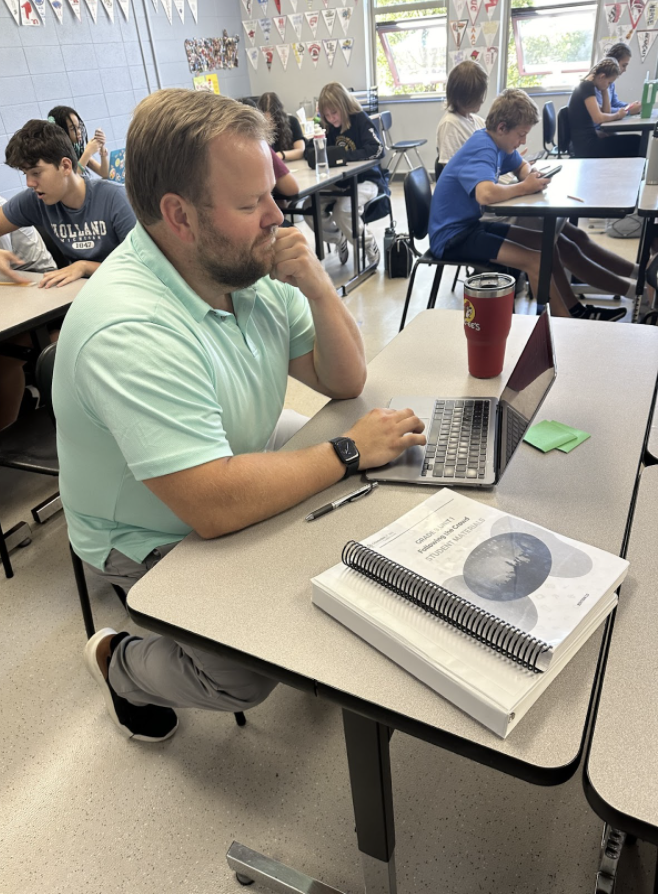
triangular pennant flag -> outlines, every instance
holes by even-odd
[[[462,62],[466,60],[466,53],[462,50],[458,50],[454,51],[450,51],[449,54],[451,62],[451,68],[455,67]]]
[[[491,21],[482,21],[481,27],[487,47],[492,46],[499,27],[499,20]]]
[[[327,8],[328,4],[328,0],[323,0],[324,5],[325,9]],[[356,0],[355,1],[356,3]]]
[[[600,57],[604,57],[607,56],[609,49],[613,46],[616,41],[614,38],[608,37],[599,40],[600,53]]]
[[[97,8],[98,0],[85,0],[87,6],[91,14],[93,21],[96,22],[97,20]]]
[[[268,71],[272,71],[271,70],[273,59],[274,51],[271,46],[261,46],[260,48],[267,65]]]
[[[198,23],[198,0],[187,0],[190,10],[194,19],[195,24]]]
[[[644,12],[646,26],[650,29],[654,28],[658,20],[658,0],[650,0],[646,4]],[[615,4],[620,6],[622,4]]]
[[[266,18],[259,19],[258,22],[266,42],[269,42],[270,38],[272,21],[270,17],[264,17]]]
[[[251,17],[252,13],[252,0],[242,0],[247,16]]]
[[[254,69],[256,71],[258,67],[259,51],[259,47],[246,47],[246,54]]]
[[[467,0],[467,7],[471,25],[475,25],[477,19],[481,9],[482,5],[482,0]]]
[[[19,4],[19,0],[5,0],[6,5],[9,11],[13,17],[17,25],[20,25],[21,17],[21,12]]]
[[[474,62],[483,63],[483,58],[484,48],[478,47],[473,48],[468,48],[466,51],[466,58]],[[497,54],[497,48],[491,48],[496,50]]]
[[[469,45],[473,47],[477,45],[477,41],[480,33],[480,25],[474,26],[469,26],[466,33]]]
[[[119,6],[126,21],[129,21],[129,0],[117,0]]]
[[[63,9],[62,0],[49,0],[52,9],[60,24],[63,22]]]
[[[285,40],[285,34],[287,22],[287,16],[281,16],[281,15],[273,18],[274,23],[282,40]]]
[[[608,25],[616,24],[619,22],[623,8],[621,3],[614,3],[610,4],[604,4],[605,16]]]
[[[276,47],[283,69],[286,70],[289,59],[290,49],[290,44],[277,44]]]
[[[322,10],[322,13],[325,25],[329,34],[332,35],[336,17],[336,9],[330,9]]]
[[[261,16],[265,16],[267,13],[267,8],[268,0],[258,0],[258,5],[260,13]]]
[[[182,22],[184,23],[184,0],[174,0],[174,5],[179,16]]]
[[[339,10],[339,17],[343,32],[347,35],[352,15],[352,7],[348,7]]]
[[[317,67],[317,63],[320,57],[322,48],[320,44],[314,41],[308,41],[306,45],[307,54],[309,55],[313,62],[315,67]]]
[[[488,18],[492,19],[494,13],[498,5],[498,0],[485,0],[485,7]]]
[[[81,21],[80,0],[69,0],[69,4],[74,14],[79,21]]]
[[[152,0],[153,5],[156,12],[158,11],[158,0]]]
[[[274,0],[275,6],[277,11],[280,16],[281,13],[281,0]]]
[[[298,38],[301,38],[302,28],[304,18],[302,13],[295,13],[288,16],[288,18]]]
[[[24,26],[41,26],[41,21],[36,13],[30,0],[21,0],[20,4],[21,20],[21,24]]]
[[[113,0],[101,0],[101,2],[106,11],[109,18],[112,23],[114,22],[114,7]]]
[[[292,8],[293,8],[293,12],[297,12],[297,8],[298,0],[290,0]]]
[[[499,51],[498,47],[489,47],[484,50],[482,57],[475,61],[483,61],[488,74],[491,74],[492,70],[496,64],[498,57]]]
[[[31,0],[33,8],[36,10],[40,17],[42,24],[45,25],[46,23],[46,4],[45,0]]]
[[[299,69],[301,69],[305,52],[305,44],[301,42],[293,42],[292,45],[292,49]]]
[[[323,39],[323,44],[328,63],[330,68],[333,67],[335,57],[338,43],[336,39]]]
[[[644,63],[650,50],[658,35],[658,30],[646,30],[644,31],[636,31],[640,52],[640,58],[642,63]]]
[[[252,46],[253,46],[255,42],[257,20],[252,20],[250,21],[243,21],[243,27],[247,36],[249,39]]]
[[[644,10],[645,5],[644,0],[628,0],[628,5],[632,28],[635,29]]]
[[[350,38],[344,38],[339,41],[340,46],[347,66],[349,67],[351,60],[352,52],[354,43],[354,39]]]
[[[468,24],[468,20],[461,20],[459,21],[451,21],[450,26],[454,42],[457,48],[460,48],[465,31]]]
[[[466,0],[455,0],[455,4],[456,18],[459,19],[463,18],[466,2]]]
[[[314,37],[315,37],[318,25],[319,19],[319,13],[314,11],[310,12],[307,12],[304,14],[308,25]]]
[[[172,0],[161,0],[164,9],[170,25],[172,24]]]

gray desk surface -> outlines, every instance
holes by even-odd
[[[562,170],[553,177],[549,186],[544,192],[483,206],[484,210],[500,214],[565,216],[565,215],[610,217],[624,215],[635,210],[640,184],[644,170],[645,158],[628,158],[624,159],[561,159],[555,163],[562,165]],[[582,203],[567,196],[575,196],[583,200]]]
[[[577,767],[602,635],[598,631],[541,698],[506,741],[499,739],[312,605],[310,578],[340,560],[341,548],[348,539],[366,537],[431,494],[430,488],[382,484],[374,494],[310,524],[303,519],[310,510],[355,488],[351,479],[268,521],[216,541],[204,541],[192,534],[130,591],[129,604],[134,618],[148,627],[189,639],[200,637],[236,650],[240,659],[300,688],[307,688],[354,710],[369,711],[374,719],[534,781],[560,782]],[[539,414],[589,431],[593,437],[568,456],[557,451],[544,455],[523,443],[497,489],[470,492],[480,500],[618,554],[622,548],[658,371],[658,330],[648,327],[554,319],[558,378]],[[360,399],[330,403],[300,431],[289,447],[304,447],[342,433],[372,406],[384,406],[395,393],[498,395],[536,319],[514,315],[503,376],[492,380],[476,380],[468,376],[462,314],[456,310],[423,312],[369,365],[369,380]],[[613,404],[619,413],[612,424],[606,408]]]
[[[0,286],[0,339],[6,338],[42,324],[63,314],[68,308],[79,291],[87,280],[82,279],[64,286],[40,289],[36,287]],[[36,283],[41,280],[43,274],[25,273],[24,275]]]
[[[315,170],[310,168],[303,158],[289,164],[290,171],[294,176],[299,186],[298,198],[306,197],[325,188],[330,188],[340,181],[356,175],[377,165],[379,161],[371,159],[359,162],[352,162],[342,166],[330,168],[327,178],[319,178]]]
[[[630,570],[621,590],[585,772],[585,789],[591,805],[602,817],[616,827],[658,844],[658,712],[656,708],[656,686],[658,678],[658,652],[656,648],[658,557],[656,546],[656,507],[658,503],[658,466],[650,466],[642,472],[628,551]]]
[[[634,132],[650,130],[654,128],[658,122],[658,110],[655,110],[653,114],[648,118],[644,118],[637,116],[628,116],[622,119],[610,121],[604,123],[600,125],[600,129],[615,132]]]

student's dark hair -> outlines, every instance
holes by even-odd
[[[620,42],[615,44],[607,51],[606,56],[613,58],[620,62],[624,59],[632,57],[632,51],[629,45],[623,42]]]
[[[539,120],[539,114],[537,106],[524,91],[516,88],[507,88],[496,97],[486,118],[485,126],[488,131],[496,131],[499,125],[503,124],[508,131],[520,126],[534,126]]]
[[[9,139],[5,152],[5,161],[8,166],[24,171],[35,166],[40,161],[59,167],[64,157],[70,159],[74,169],[77,169],[77,157],[70,139],[66,133],[59,126],[40,119],[31,119]]]
[[[69,127],[73,115],[77,118],[80,126],[81,138],[80,142],[72,141],[78,159],[82,156],[88,140],[87,130],[83,120],[77,111],[71,107],[60,105],[51,109],[48,115],[48,120],[62,128],[69,137]]]
[[[273,143],[279,147],[278,151],[282,151],[293,149],[293,140],[292,131],[287,114],[280,99],[276,93],[272,92],[265,92],[259,98],[257,104],[258,108],[264,113],[269,113],[275,129],[275,133]]]
[[[594,66],[590,70],[586,77],[594,76],[595,77],[602,74],[608,77],[614,76],[617,77],[620,73],[620,68],[617,59],[609,56],[596,62]]]
[[[446,85],[446,93],[447,109],[452,112],[459,111],[484,101],[488,85],[488,76],[485,70],[476,62],[469,60],[465,60],[453,68],[450,73]]]

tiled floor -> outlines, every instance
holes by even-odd
[[[249,714],[246,728],[237,728],[232,717],[191,710],[181,711],[181,726],[173,740],[154,747],[128,742],[117,734],[81,661],[84,632],[67,551],[64,520],[60,514],[35,530],[32,544],[12,554],[16,577],[0,581],[2,723],[0,727],[0,894],[94,894],[98,892],[225,894],[241,890],[225,863],[224,854],[234,838],[353,894],[362,890],[338,708],[281,685],[266,703]],[[536,788],[396,732],[391,744],[397,831],[397,863],[400,894],[416,892],[547,894],[593,892],[602,823],[592,814],[584,797],[579,774],[559,788]],[[345,300],[364,332],[369,359],[397,332],[407,280],[386,280],[381,270]],[[29,508],[54,490],[50,479],[0,469],[0,509],[5,527],[29,516]],[[649,894],[656,850],[642,844],[625,852],[617,891]],[[98,624],[133,628],[110,588],[96,586],[91,593]],[[323,401],[299,386],[292,386],[288,403],[303,412],[313,412]],[[440,297],[441,306],[459,306],[459,297],[449,293],[449,276]],[[419,278],[415,308],[422,307],[427,289]],[[613,243],[633,255],[635,242]],[[397,221],[404,222],[396,186]]]

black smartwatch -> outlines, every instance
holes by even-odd
[[[354,441],[347,437],[338,437],[330,440],[338,457],[345,466],[345,473],[343,477],[346,478],[354,474],[358,473],[359,469],[360,454]]]

